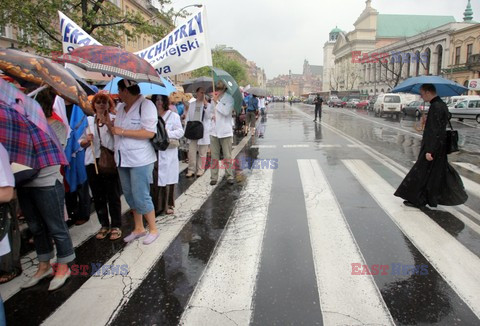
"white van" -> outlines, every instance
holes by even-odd
[[[402,97],[400,94],[392,93],[388,93],[379,95],[374,105],[374,112],[375,116],[391,115],[398,119],[401,113],[403,106],[404,106]]]
[[[465,100],[472,99],[476,99],[480,98],[480,96],[470,95],[472,96],[467,95],[463,95],[461,96],[454,96],[450,97],[446,103],[449,108],[454,108],[456,104]]]

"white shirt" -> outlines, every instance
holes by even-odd
[[[95,153],[95,158],[100,158],[100,139],[98,135],[98,131],[95,122],[95,116],[88,116],[88,128],[86,128],[84,133],[80,139],[79,142],[86,139],[87,134],[93,134],[93,146]],[[107,126],[103,125],[102,127],[99,127],[101,140],[103,146],[113,151],[114,151],[114,137],[109,131]],[[85,165],[94,164],[92,146],[88,146],[85,150]],[[110,114],[110,119],[115,119],[115,115]]]
[[[265,98],[258,98],[258,107],[260,108],[264,108],[266,107],[265,102]]]
[[[211,120],[211,126],[210,135],[219,138],[233,137],[232,118],[232,114],[234,106],[234,100],[232,96],[226,93],[224,93],[217,104],[215,108],[215,116],[216,120]]]
[[[137,139],[116,135],[114,136],[115,158],[118,167],[138,167],[147,165],[156,161],[156,156],[155,151],[149,139]],[[129,130],[139,130],[143,129],[152,132],[156,133],[157,129],[156,127],[158,119],[157,110],[154,104],[149,100],[147,100],[141,95],[138,100],[132,105],[128,112],[124,111],[125,103],[120,103],[117,107],[117,113],[114,126]],[[141,118],[139,112],[140,104],[141,106]]]
[[[212,105],[208,102],[202,121],[202,112],[204,108],[203,102],[200,108],[198,118],[194,115],[197,109],[197,104],[196,99],[190,103],[188,112],[186,116],[185,122],[185,126],[188,121],[201,121],[204,127],[204,131],[203,138],[199,139],[197,143],[199,145],[210,145],[210,140],[209,135],[211,120],[212,112]]]

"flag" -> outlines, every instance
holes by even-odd
[[[87,181],[85,162],[85,150],[80,145],[79,141],[85,130],[88,125],[87,118],[80,107],[74,104],[73,108],[70,123],[71,132],[66,145],[65,152],[70,165],[65,167],[65,179],[71,193],[76,191],[77,187]]]

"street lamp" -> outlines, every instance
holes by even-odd
[[[191,7],[195,7],[200,8],[204,6],[200,4],[191,4],[193,5],[188,5],[180,9],[175,16],[174,22],[174,26],[176,26],[176,20],[180,13],[185,9]]]

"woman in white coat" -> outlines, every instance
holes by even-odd
[[[178,183],[179,177],[179,165],[178,152],[179,140],[183,137],[184,133],[180,117],[177,113],[170,110],[168,106],[168,98],[163,95],[153,95],[152,100],[156,106],[160,117],[165,121],[165,127],[170,141],[170,145],[168,149],[164,151],[158,151],[158,185],[160,188],[160,198],[161,204],[159,209],[169,215],[174,214],[174,186]]]
[[[188,140],[189,144],[188,159],[189,164],[186,176],[188,178],[192,177],[196,173],[198,178],[204,174],[208,147],[210,144],[210,135],[209,135],[211,115],[211,105],[205,99],[205,92],[204,88],[200,87],[196,91],[196,100],[190,103],[189,109],[186,115],[186,124],[190,121],[201,121],[203,125],[203,138],[196,140]]]

